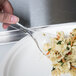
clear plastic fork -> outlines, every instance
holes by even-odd
[[[42,52],[44,56],[45,55],[43,51],[41,49],[36,38],[33,36],[33,33],[35,33],[35,31],[30,29],[30,28],[25,27],[19,23],[17,23],[18,27],[19,25],[21,30],[22,31],[29,34],[35,42],[38,48],[41,52],[41,54]]]
[[[18,23],[17,24],[20,28],[20,30],[28,34],[29,34],[36,44],[41,53],[46,56],[46,52],[42,49],[43,41],[46,41],[46,39],[44,36],[43,37],[41,32],[37,32],[36,34],[36,29],[31,29],[23,26],[22,24]],[[47,26],[41,26],[43,27],[38,27],[42,29],[43,28],[49,27]],[[13,26],[12,24],[11,26]],[[49,37],[48,39],[50,39]],[[14,25],[14,27],[15,27],[15,26]],[[38,29],[38,28],[37,27],[37,29]],[[50,38],[50,35],[49,36]]]

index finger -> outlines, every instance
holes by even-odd
[[[11,14],[13,14],[13,10],[12,6],[9,1],[5,1],[5,3],[3,5],[3,12]],[[10,24],[3,23],[3,28],[5,28],[6,29]]]
[[[5,1],[3,5],[3,11],[6,13],[13,14],[13,8],[10,2],[9,1]]]

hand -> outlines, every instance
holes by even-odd
[[[3,28],[5,28],[5,29],[11,24],[16,24],[19,20],[19,18],[13,15],[13,9],[9,1],[7,0],[0,0],[0,22],[4,23],[3,24]]]

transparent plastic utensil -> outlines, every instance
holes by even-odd
[[[39,45],[35,37],[33,36],[34,30],[32,30],[28,28],[25,27],[19,23],[16,24],[21,27],[19,28],[24,32],[29,34],[35,42],[38,48],[41,52],[41,54],[42,52],[44,56],[45,55],[39,46]]]
[[[44,54],[42,55],[46,55],[46,52],[43,51],[42,46],[44,41],[46,41],[46,38],[42,36],[42,33],[41,32],[37,33],[39,32],[36,33],[36,30],[33,30],[29,28],[25,27],[19,23],[16,24],[20,27],[20,30],[24,32],[29,34],[35,42],[38,48],[41,52],[42,53]],[[48,36],[50,37],[50,35]],[[41,27],[40,26],[40,28],[41,28]],[[44,27],[43,26],[43,28],[44,28]],[[50,39],[51,38],[49,38],[49,39]]]

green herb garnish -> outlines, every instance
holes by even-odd
[[[71,48],[68,47],[65,49],[69,50]]]
[[[68,45],[71,45],[71,42],[68,42]]]
[[[74,34],[71,35],[74,36]]]
[[[61,63],[61,66],[63,66],[64,62],[63,64],[62,60],[57,63]]]
[[[64,58],[66,61],[67,59],[67,55],[68,57],[67,53]]]
[[[58,41],[57,44],[61,44],[62,41]]]
[[[54,66],[51,71],[54,71],[55,70]]]
[[[50,51],[52,49],[50,48],[47,50]]]
[[[62,67],[64,63],[62,61],[61,65]]]

